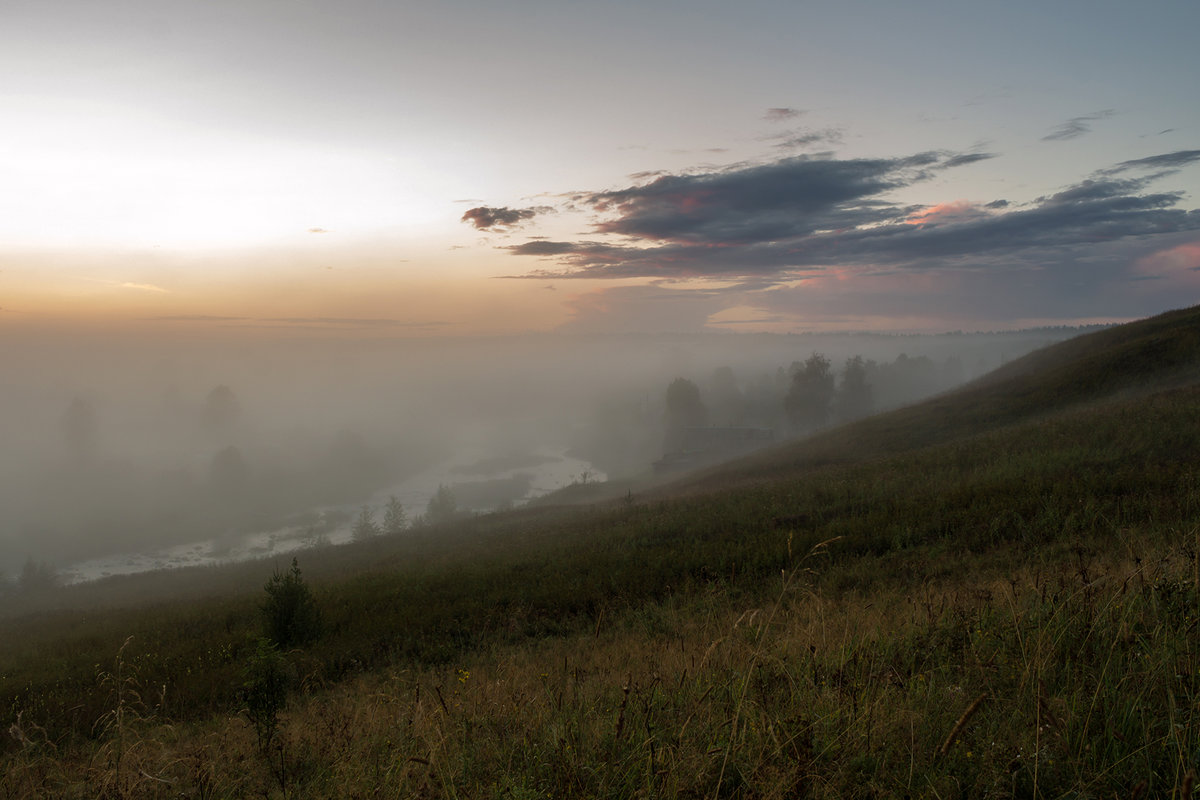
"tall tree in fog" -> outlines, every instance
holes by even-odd
[[[798,432],[810,432],[825,426],[828,422],[835,394],[835,380],[830,360],[823,355],[814,352],[806,361],[795,370],[789,390],[784,400],[784,409],[792,425]]]
[[[93,404],[85,398],[76,395],[71,401],[61,418],[61,424],[64,441],[71,456],[78,460],[87,460],[93,456],[97,447],[98,430],[97,415]]]
[[[746,400],[737,384],[737,381],[732,369],[726,365],[715,369],[712,377],[710,399],[716,424],[732,426],[741,423],[745,413]]]
[[[240,404],[234,392],[227,386],[222,384],[211,390],[205,400],[201,414],[201,421],[205,428],[218,434],[227,434],[235,427],[240,418],[241,412]]]
[[[868,382],[867,364],[861,356],[855,356],[846,361],[837,393],[836,402],[839,421],[846,422],[869,416],[874,410],[874,401],[872,388]]]
[[[425,521],[430,524],[438,524],[452,521],[460,516],[457,499],[451,488],[439,484],[438,489],[428,502],[425,514]]]
[[[667,453],[678,451],[684,447],[686,440],[686,429],[704,426],[707,422],[707,410],[702,401],[699,389],[693,382],[684,378],[676,378],[668,387],[666,394],[666,422],[667,432],[664,448]]]
[[[31,593],[44,591],[55,587],[58,582],[58,577],[55,571],[49,564],[37,561],[28,557],[17,580],[17,589],[23,593]]]
[[[374,511],[368,506],[364,505],[361,509],[359,514],[352,528],[352,539],[355,541],[361,541],[376,537],[382,532],[374,517]]]
[[[235,502],[244,499],[248,489],[250,470],[239,449],[231,444],[217,452],[210,463],[208,474],[209,485],[218,498],[226,502]]]
[[[382,528],[382,533],[393,534],[398,533],[404,530],[407,526],[407,517],[404,507],[395,495],[389,497],[388,502],[385,507]]]

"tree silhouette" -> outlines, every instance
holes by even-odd
[[[267,598],[261,608],[265,637],[280,647],[303,646],[315,641],[322,632],[321,614],[314,597],[301,575],[297,561],[294,557],[290,571],[281,574],[277,569],[265,587]]]
[[[428,503],[424,519],[430,524],[437,524],[452,521],[458,517],[460,513],[458,507],[457,499],[451,489],[440,484],[437,490]]]
[[[794,372],[791,385],[784,401],[785,412],[796,429],[802,432],[810,432],[826,425],[828,421],[835,394],[835,380],[831,368],[831,363],[827,357],[815,352]]]
[[[841,421],[846,422],[868,416],[874,411],[874,403],[872,387],[867,383],[867,364],[860,355],[847,360],[842,374],[837,396],[837,404],[838,416]]]
[[[703,427],[707,422],[707,410],[702,401],[699,389],[693,382],[684,378],[677,378],[669,384],[666,394],[666,426],[667,430],[664,448],[666,453],[676,452],[684,448],[687,440],[686,429],[690,428]]]
[[[398,533],[404,530],[407,526],[407,515],[400,501],[394,495],[389,497],[388,503],[385,507],[382,529],[383,533],[390,534]]]
[[[741,422],[745,412],[745,398],[738,386],[737,381],[732,369],[726,365],[715,369],[712,377],[710,398],[718,424],[733,425]]]
[[[217,452],[210,463],[208,474],[209,485],[217,496],[226,501],[238,501],[244,499],[249,484],[250,470],[240,451],[236,446],[230,445]]]
[[[210,391],[205,400],[201,416],[202,422],[206,428],[218,433],[228,433],[240,419],[241,411],[240,404],[232,390],[222,383]]]
[[[360,541],[372,538],[379,535],[382,531],[375,519],[373,510],[364,505],[361,509],[359,514],[352,528],[352,539],[355,541]]]
[[[94,455],[96,449],[98,425],[96,412],[93,404],[84,397],[74,396],[61,418],[63,436],[68,449],[73,457],[84,461]]]
[[[31,556],[26,561],[17,580],[17,588],[22,593],[33,593],[40,592],[54,588],[58,583],[58,577],[53,567],[44,562],[37,562]]]

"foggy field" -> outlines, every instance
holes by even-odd
[[[390,495],[399,498],[410,522],[421,515],[440,485],[453,489],[461,511],[475,513],[511,506],[577,482],[645,476],[664,453],[666,387],[678,377],[698,385],[707,426],[754,426],[786,439],[801,433],[786,420],[783,402],[796,364],[819,351],[839,372],[846,359],[859,355],[881,366],[872,375],[875,409],[906,403],[970,378],[1075,329],[942,336],[826,335],[529,336],[492,339],[339,339],[313,333],[281,337],[234,330],[205,336],[159,326],[150,335],[108,334],[9,341],[1,353],[0,433],[7,444],[0,459],[0,572],[12,579],[30,562],[63,571],[65,580],[279,553],[308,544],[349,540],[355,515],[364,506],[380,514]],[[725,368],[725,383],[713,383],[718,368]]]
[[[1200,311],[1191,309],[1103,331],[1030,354],[960,389],[659,484],[599,503],[519,507],[503,513],[463,515],[306,553],[294,564],[253,562],[93,582],[17,599],[32,604],[0,620],[0,707],[9,709],[10,739],[0,741],[0,790],[12,796],[350,796],[382,790],[401,797],[471,795],[629,797],[645,791],[664,797],[1046,796],[1178,795],[1195,780],[1200,683],[1195,628],[1200,557],[1200,428]],[[537,457],[473,459],[459,474],[537,467]],[[279,596],[291,596],[296,636],[272,623]]]

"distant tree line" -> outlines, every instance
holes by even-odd
[[[839,369],[822,353],[814,352],[806,359],[781,368],[773,375],[763,375],[739,384],[732,367],[718,367],[704,387],[689,378],[678,377],[669,382],[664,398],[662,453],[678,452],[687,438],[687,430],[706,426],[729,427],[754,427],[773,430],[781,435],[805,435],[833,424],[844,424],[886,409],[906,404],[961,383],[965,374],[960,360],[952,356],[940,364],[926,357],[912,357],[902,354],[892,362],[881,363],[856,355],[846,359]],[[610,431],[609,440],[618,441],[615,431]]]
[[[0,596],[9,595],[28,595],[39,594],[56,588],[60,583],[60,578],[56,570],[49,563],[28,558],[19,573],[11,580],[2,572],[0,572]]]

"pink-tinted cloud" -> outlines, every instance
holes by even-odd
[[[911,224],[918,225],[936,225],[946,223],[952,224],[977,220],[981,217],[987,216],[988,212],[977,204],[964,199],[941,203],[927,207],[909,216],[906,221]]]
[[[508,248],[512,254],[555,260],[559,268],[528,273],[535,277],[633,278],[777,276],[786,282],[802,271],[837,266],[884,266],[914,270],[1055,268],[1067,283],[1094,280],[1096,257],[1121,257],[1121,268],[1127,271],[1137,257],[1154,247],[1148,237],[1200,231],[1200,211],[1179,207],[1185,196],[1181,191],[1149,192],[1150,184],[1170,171],[1136,177],[1104,172],[1018,206],[1002,198],[981,204],[958,199],[928,207],[900,205],[893,192],[990,155],[926,152],[889,159],[838,159],[830,157],[796,157],[694,173],[660,175],[646,183],[621,189],[574,196],[575,205],[595,212],[594,239],[570,241],[534,240]],[[1119,171],[1191,162],[1187,151],[1127,163]],[[1120,242],[1138,243],[1139,253],[1099,251],[1095,247]]]
[[[1139,272],[1145,275],[1155,277],[1185,277],[1191,280],[1200,281],[1200,240],[1182,244],[1152,253],[1138,260],[1136,265]]]

